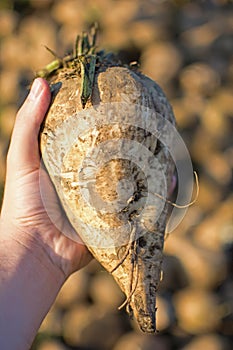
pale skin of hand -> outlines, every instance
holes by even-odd
[[[53,187],[45,170],[41,169],[41,162],[38,143],[38,136],[40,127],[50,103],[51,97],[49,86],[45,80],[37,78],[34,82],[27,98],[16,117],[7,158],[7,169],[3,203],[0,220],[0,348],[6,350],[24,350],[29,349],[41,323],[52,305],[61,287],[70,275],[84,266],[91,260],[91,256],[84,244],[68,239],[64,233],[68,234],[73,230],[61,209]],[[48,215],[42,200],[40,182],[41,176],[47,193],[49,193],[49,208],[54,220]]]

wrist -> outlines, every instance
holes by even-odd
[[[13,224],[5,221],[0,217],[0,260],[5,254],[7,260],[11,264],[15,265],[19,264],[22,259],[30,265],[41,274],[47,275],[50,279],[50,283],[54,285],[60,285],[65,282],[66,277],[62,270],[57,267],[54,262],[49,253],[50,247],[44,247],[41,243],[41,234],[34,228],[32,233],[31,230],[32,229],[20,228]],[[1,246],[5,246],[5,249],[1,249]]]
[[[1,225],[0,236],[0,307],[1,311],[0,316],[0,348],[9,349],[28,349],[36,334],[41,323],[54,301],[65,279],[64,275],[49,261],[46,253],[30,239],[24,239],[21,232],[4,234],[4,225]],[[14,333],[14,337],[10,336]]]

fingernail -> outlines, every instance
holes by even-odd
[[[31,88],[29,96],[30,99],[33,100],[37,99],[40,95],[43,90],[43,86],[40,80],[41,79],[35,79]]]

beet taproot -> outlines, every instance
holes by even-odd
[[[170,140],[172,136],[168,125],[176,125],[172,109],[160,87],[153,81],[144,75],[134,66],[122,65],[112,54],[106,54],[102,51],[96,52],[95,43],[96,33],[95,29],[90,37],[85,33],[78,37],[73,54],[61,59],[57,58],[37,74],[49,80],[53,94],[53,101],[46,117],[40,136],[40,143],[43,161],[55,187],[66,214],[72,225],[93,255],[115,279],[126,295],[125,304],[129,313],[134,315],[142,331],[152,333],[156,331],[156,294],[160,280],[165,228],[167,219],[168,203],[160,198],[166,198],[174,171],[174,164],[167,145],[160,140]]]

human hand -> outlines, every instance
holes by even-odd
[[[73,272],[84,266],[91,260],[91,256],[84,244],[75,242],[65,236],[62,232],[68,233],[73,230],[61,208],[53,187],[47,173],[41,166],[41,162],[39,153],[38,140],[39,129],[50,103],[51,95],[49,87],[45,80],[38,78],[34,82],[30,93],[17,115],[13,131],[7,159],[7,171],[4,197],[1,215],[1,224],[4,229],[4,239],[12,240],[22,247],[32,252],[32,256],[38,256],[42,264],[47,264],[48,268],[52,264],[58,271],[62,273],[65,279]],[[53,216],[53,222],[51,220],[44,207],[41,195],[40,184],[42,180],[44,189],[49,199],[49,208]],[[56,222],[56,227],[53,223]]]
[[[7,158],[7,168],[4,195],[0,221],[0,348],[6,350],[16,349],[21,350],[29,349],[42,321],[52,305],[62,285],[70,274],[86,265],[91,259],[91,255],[83,243],[74,241],[66,237],[74,232],[61,208],[53,186],[48,175],[41,165],[38,142],[39,129],[50,103],[51,97],[49,86],[45,80],[38,78],[34,82],[27,98],[17,115],[13,131]],[[41,184],[46,195],[47,201],[45,210],[42,198]]]

